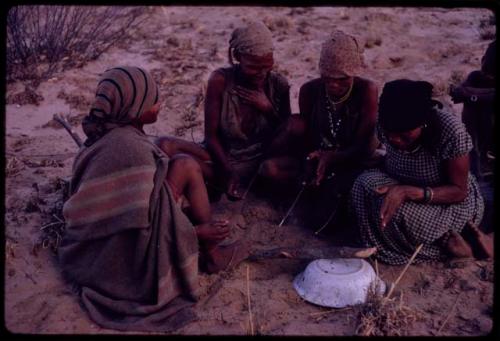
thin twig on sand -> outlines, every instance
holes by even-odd
[[[346,311],[347,310],[352,310],[352,307],[347,307],[343,308],[339,308],[331,309],[325,311],[310,313],[310,315],[311,317],[316,316],[320,316],[334,312]]]
[[[251,302],[250,298],[249,281],[249,267],[247,264],[247,300],[249,316],[250,331],[251,335],[254,335],[253,316],[252,317]]]
[[[459,293],[453,305],[445,319],[442,323],[440,327],[437,332],[438,336],[442,330],[443,329],[455,308],[461,295],[461,293]]]
[[[390,289],[386,297],[386,299],[390,298],[390,297],[394,290],[397,285],[417,255],[423,246],[423,244],[420,244],[416,249],[415,251],[402,271],[393,284],[392,284]]]

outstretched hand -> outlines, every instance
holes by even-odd
[[[223,240],[228,237],[230,233],[229,222],[228,220],[217,220],[210,222],[197,225],[195,228],[197,236],[201,241],[208,242],[219,242]]]
[[[319,150],[312,152],[308,155],[307,160],[311,161],[313,160],[317,160],[317,166],[315,175],[315,179],[313,180],[312,185],[319,186],[324,179],[326,171],[331,164],[333,160],[335,155],[335,151],[331,150],[327,151]]]
[[[381,208],[380,213],[380,225],[383,230],[390,221],[394,215],[397,210],[406,199],[407,198],[406,189],[404,186],[396,185],[388,185],[386,186],[382,186],[375,189],[375,192],[381,195],[385,195]]]

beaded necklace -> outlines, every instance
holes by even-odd
[[[350,86],[348,90],[344,96],[343,96],[336,102],[331,99],[328,93],[328,91],[325,86],[326,104],[326,109],[328,116],[329,126],[329,130],[332,138],[333,144],[325,139],[323,139],[322,143],[322,149],[331,149],[337,147],[336,138],[342,122],[342,118],[340,114],[337,110],[336,105],[346,101],[350,96],[352,92],[354,82],[352,81]],[[335,122],[333,121],[335,116]]]

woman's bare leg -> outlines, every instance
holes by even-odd
[[[259,171],[259,175],[267,179],[269,179],[281,184],[288,184],[295,180],[299,178],[300,172],[300,161],[296,158],[289,156],[284,156],[280,157],[276,157],[265,160],[261,165]]]
[[[210,180],[214,178],[214,172],[211,157],[207,150],[202,147],[194,142],[190,142],[177,138],[169,136],[162,136],[155,139],[154,142],[157,146],[161,148],[165,154],[172,158],[176,155],[181,154],[185,154],[189,155],[195,159],[198,163],[202,171],[205,180]]]
[[[270,157],[289,155],[299,155],[304,152],[301,150],[303,146],[303,140],[306,130],[306,124],[304,119],[299,114],[293,114],[279,127],[275,137],[270,144],[266,153]]]
[[[222,240],[229,235],[228,221],[214,222],[212,220],[211,211],[208,196],[201,169],[197,161],[185,154],[178,154],[171,158],[167,177],[167,181],[174,186],[179,195],[184,194],[190,204],[190,217],[196,227],[197,234],[200,239],[205,242],[217,242]]]
[[[229,236],[229,231],[228,221],[212,221],[210,206],[206,189],[203,179],[202,172],[198,162],[191,157],[185,154],[177,154],[171,159],[167,179],[169,183],[176,187],[176,190],[185,195],[191,206],[192,219],[195,225],[196,233],[199,239],[202,253],[201,264],[207,273],[213,273],[230,268],[238,264],[248,256],[248,251],[244,244],[238,242],[228,245],[223,246],[219,245],[221,241]]]

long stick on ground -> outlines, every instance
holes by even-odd
[[[450,317],[456,306],[458,302],[458,300],[461,295],[461,293],[459,293],[453,305],[444,321],[442,323],[440,327],[437,332],[438,335],[444,327]]]
[[[244,200],[249,192],[255,181],[259,173],[257,170],[256,172],[249,183],[243,195],[241,200]]]
[[[304,184],[301,188],[301,189],[294,200],[294,201],[289,209],[279,224],[278,227],[281,227],[292,211],[297,203],[306,187]]]
[[[313,234],[318,235],[322,230],[328,226],[336,214],[337,210],[337,206],[332,212],[326,222]]]
[[[386,299],[389,299],[393,291],[405,273],[414,259],[417,255],[423,246],[423,244],[420,244],[416,249],[415,251],[409,260],[405,267],[400,274],[391,287],[386,297]]]
[[[254,334],[253,318],[252,314],[250,297],[249,282],[249,267],[247,264],[247,302],[248,306],[249,316],[250,329],[251,335],[255,335]]]
[[[78,147],[82,147],[83,146],[83,142],[82,141],[75,131],[73,130],[68,122],[65,118],[58,114],[54,114],[53,116],[53,120],[59,123],[63,126],[73,139],[78,146]]]

